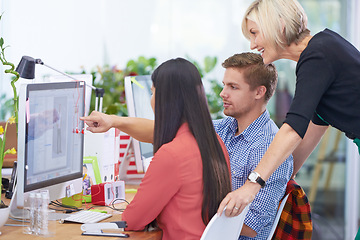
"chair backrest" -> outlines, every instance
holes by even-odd
[[[249,206],[246,206],[242,213],[235,217],[226,217],[224,212],[219,216],[216,214],[214,215],[206,227],[204,231],[200,240],[217,240],[221,239],[232,240],[236,240],[239,238],[245,217],[249,209]]]
[[[287,194],[283,199],[279,207],[275,218],[274,221],[272,228],[268,237],[267,240],[271,240],[277,227],[278,223],[280,219],[280,217],[286,202],[289,196],[289,194]]]

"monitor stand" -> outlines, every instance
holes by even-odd
[[[18,208],[17,205],[17,189],[15,186],[13,194],[11,199],[9,209],[10,207],[10,217],[20,219],[29,219],[29,215],[28,211],[27,211],[23,208]]]
[[[30,219],[30,215],[28,210],[25,208],[18,208],[17,203],[17,190],[16,186],[13,195],[11,199],[9,209],[10,207],[10,217],[23,220],[27,220]],[[51,211],[50,213],[49,211],[48,219],[51,220],[59,220],[68,217],[68,214],[60,213],[54,212],[56,211]]]

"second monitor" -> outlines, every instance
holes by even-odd
[[[152,81],[150,75],[145,75],[141,76],[131,76],[125,77],[125,88],[126,100],[128,112],[129,117],[136,117],[145,118],[149,119],[154,120],[154,114],[150,104],[151,94]],[[132,140],[134,151],[137,172],[141,173],[145,172],[148,165],[153,155],[153,145],[149,143],[140,142],[135,139]],[[141,128],[141,126],[138,127]]]

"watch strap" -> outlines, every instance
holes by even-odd
[[[263,189],[265,186],[265,182],[259,175],[258,178],[256,180],[257,183],[260,184],[260,185]]]
[[[254,171],[253,171],[249,174],[248,178],[249,181],[254,183],[258,183],[262,188],[264,188],[266,184],[265,185],[265,181],[261,178],[260,174]],[[256,179],[253,180],[249,178],[249,176],[252,174],[256,175]]]

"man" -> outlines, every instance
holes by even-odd
[[[214,120],[215,130],[224,142],[229,152],[232,178],[232,189],[235,190],[244,184],[250,173],[257,165],[278,130],[275,124],[270,118],[269,113],[266,109],[266,104],[273,94],[277,81],[277,74],[274,64],[264,65],[261,55],[251,53],[241,53],[228,58],[222,65],[226,68],[223,81],[224,88],[220,95],[223,99],[224,105],[224,114],[229,116],[221,120]],[[266,239],[272,226],[280,199],[284,196],[286,185],[292,173],[293,166],[292,157],[289,157],[272,175],[258,194],[250,206],[240,238],[257,237],[254,239]],[[154,124],[151,120],[136,118],[126,118],[93,112],[89,117],[81,118],[89,125],[88,130],[95,132],[103,132],[112,127],[116,127],[142,142],[152,142]],[[235,216],[243,209],[228,205],[226,210],[228,215]],[[226,197],[222,203],[226,205]]]
[[[266,109],[267,103],[273,94],[277,83],[277,73],[274,64],[264,65],[261,55],[251,53],[244,53],[240,54],[236,54],[223,62],[222,66],[226,69],[223,80],[224,88],[220,94],[224,103],[224,114],[229,116],[221,120],[214,120],[214,126],[216,131],[225,143],[230,157],[230,161],[232,181],[232,189],[235,190],[242,186],[245,182],[250,173],[254,170],[261,158],[266,151],[278,130],[277,126],[270,118],[269,112]],[[244,228],[241,234],[253,237],[256,239],[266,239],[272,226],[279,202],[284,195],[286,185],[291,176],[293,167],[293,161],[291,155],[273,174],[259,192],[251,204],[244,223],[249,228]],[[228,202],[227,196],[223,201],[221,205],[227,205],[227,215],[234,216],[238,214],[242,210]],[[241,236],[240,239],[246,239],[246,237]],[[256,176],[256,172],[251,174]]]

